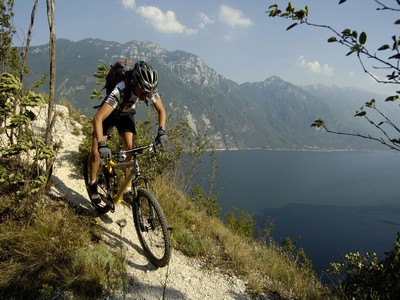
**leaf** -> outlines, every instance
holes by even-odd
[[[400,144],[400,139],[391,139],[392,144],[393,143]]]
[[[376,101],[374,100],[376,99],[373,99],[369,101],[364,104],[368,107],[370,107],[374,106]]]
[[[290,12],[294,12],[295,9],[294,8],[291,2],[288,3],[288,8],[287,6],[286,11],[290,13]]]
[[[398,49],[399,43],[399,41],[398,41],[396,36],[392,36],[392,38],[394,42],[392,48],[393,51]]]
[[[366,33],[364,32],[363,31],[360,35],[359,39],[359,43],[362,45],[364,45],[366,43],[367,37]]]
[[[350,29],[346,29],[342,31],[342,34],[345,36],[350,36],[351,34],[351,30]]]
[[[391,96],[385,99],[385,102],[390,102],[388,101],[393,102],[398,99],[399,99],[399,96],[397,95],[393,95],[395,96]]]
[[[298,25],[298,23],[294,23],[290,25],[286,30],[287,31],[291,29],[297,25]]]
[[[336,37],[332,37],[328,39],[328,43],[337,42],[337,41]]]
[[[390,48],[391,47],[387,44],[382,45],[379,49],[378,47],[378,51],[386,50]]]
[[[389,59],[400,59],[400,53],[396,54],[388,58]]]
[[[315,127],[319,128],[323,126],[324,126],[324,122],[323,120],[319,118],[320,119],[315,120],[311,125],[311,127]]]
[[[28,110],[23,114],[26,115],[28,119],[32,121],[36,119],[36,114],[30,110]]]
[[[398,78],[398,76],[396,72],[394,71],[390,74],[385,76],[389,79],[387,80],[394,80]]]
[[[357,112],[354,117],[358,116],[362,117],[360,116],[365,116],[366,115],[366,111],[359,111],[361,112]]]
[[[308,11],[309,10],[307,10],[303,8],[304,9],[299,10],[294,12],[294,15],[293,20],[303,20],[307,17]]]
[[[281,14],[281,10],[277,9],[273,9],[272,11],[271,9],[269,16],[272,17],[279,16]]]

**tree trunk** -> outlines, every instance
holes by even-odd
[[[50,147],[52,146],[52,132],[54,127],[56,115],[55,114],[55,95],[56,73],[56,39],[54,18],[55,14],[55,0],[46,0],[47,6],[47,14],[50,33],[49,45],[50,59],[50,67],[49,90],[48,117],[47,121],[46,136],[46,145]],[[47,181],[49,184],[49,179],[51,178],[54,158],[49,158],[46,162],[46,169]]]
[[[26,42],[25,49],[22,54],[22,63],[20,71],[20,79],[22,83],[27,60],[28,55],[28,51],[30,44],[32,32],[32,30],[35,18],[37,8],[38,0],[35,0],[32,10],[31,15],[31,22],[28,30]]]

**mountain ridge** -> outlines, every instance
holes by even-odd
[[[173,117],[184,116],[190,119],[190,125],[194,133],[208,133],[215,147],[221,149],[246,149],[253,148],[270,149],[323,150],[346,149],[377,149],[374,145],[352,138],[335,136],[310,129],[311,122],[320,117],[325,119],[338,130],[352,131],[355,125],[353,116],[356,109],[365,102],[360,93],[352,92],[354,98],[363,99],[363,102],[349,101],[347,95],[351,92],[342,88],[333,93],[331,88],[319,86],[319,90],[311,86],[299,87],[276,76],[271,76],[260,82],[248,82],[239,84],[219,74],[211,67],[205,64],[199,56],[180,50],[169,51],[149,41],[131,41],[124,44],[96,39],[86,39],[75,42],[60,38],[57,42],[57,97],[66,99],[84,114],[89,115],[94,113],[92,107],[96,104],[89,100],[91,90],[96,87],[96,80],[92,75],[97,69],[97,64],[104,63],[109,65],[119,58],[128,57],[137,60],[146,60],[158,70],[160,81],[159,86],[168,114]],[[28,84],[39,78],[40,74],[46,73],[47,45],[43,45],[29,48],[28,65],[34,74],[27,79]],[[331,103],[337,96],[339,104],[335,105]],[[351,117],[344,111],[351,111]]]

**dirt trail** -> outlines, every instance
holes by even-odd
[[[123,205],[118,205],[114,213],[109,213],[100,217],[95,217],[96,222],[104,228],[103,233],[104,239],[113,247],[120,247],[122,241],[125,250],[128,268],[129,283],[125,294],[116,295],[109,299],[180,299],[201,300],[212,299],[225,300],[233,299],[237,300],[252,299],[246,292],[245,283],[237,278],[227,276],[216,270],[210,270],[199,260],[189,258],[178,251],[173,250],[171,260],[168,267],[157,269],[151,265],[143,255],[134,227],[130,209]],[[77,170],[72,167],[71,161],[72,155],[78,151],[78,146],[83,137],[70,134],[68,135],[64,129],[62,135],[64,148],[58,153],[53,176],[56,192],[65,197],[70,201],[90,211],[94,211],[87,197],[83,179]],[[126,219],[127,223],[120,235],[120,229],[116,222],[121,219]]]

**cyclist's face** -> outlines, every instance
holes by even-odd
[[[137,85],[136,86],[135,94],[140,98],[138,99],[144,100],[150,96],[150,93],[148,92],[143,91],[140,87],[141,86]]]

